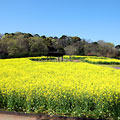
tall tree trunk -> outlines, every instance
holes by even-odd
[[[71,54],[70,57],[70,61],[72,61],[71,58]]]

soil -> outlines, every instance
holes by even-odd
[[[112,68],[119,69],[120,69],[120,67],[114,67]]]
[[[0,120],[97,120],[95,119],[91,119],[83,118],[75,117],[71,117],[57,116],[44,115],[38,114],[27,114],[23,113],[9,112],[0,111]]]
[[[81,62],[78,60],[73,60],[73,62]]]
[[[36,118],[34,117],[28,117],[22,116],[10,115],[0,114],[0,120],[36,120]]]

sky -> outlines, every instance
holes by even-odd
[[[43,35],[50,36],[57,36],[59,37],[63,35],[74,36],[78,36],[92,42],[93,41],[103,40],[107,42],[111,42],[115,44],[115,45],[120,44],[120,0],[0,0],[0,33],[24,32],[27,33]]]

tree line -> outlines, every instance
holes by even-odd
[[[17,32],[15,33],[10,33],[0,34],[0,58],[10,58],[23,57],[27,57],[38,56],[47,55],[50,53],[57,53],[65,55],[74,55],[97,56],[101,56],[115,58],[119,58],[120,56],[120,45],[116,45],[116,46],[112,43],[106,42],[102,40],[100,40],[96,42],[90,42],[77,36],[69,36],[63,35],[60,37],[47,37],[44,35],[40,36],[39,34],[33,34],[35,35],[28,33]]]

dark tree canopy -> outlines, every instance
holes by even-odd
[[[60,38],[56,36],[54,38],[53,36],[47,37],[44,35],[35,34],[33,35],[30,33],[14,32],[16,33],[10,33],[0,34],[0,58],[5,58],[18,57],[37,56],[47,55],[52,54],[63,55],[67,54],[68,55],[91,55],[102,56],[118,58],[120,57],[120,45],[113,46],[115,45],[112,43],[106,42],[102,40],[100,40],[96,42],[88,42],[88,41],[77,36],[72,36],[62,35]]]

